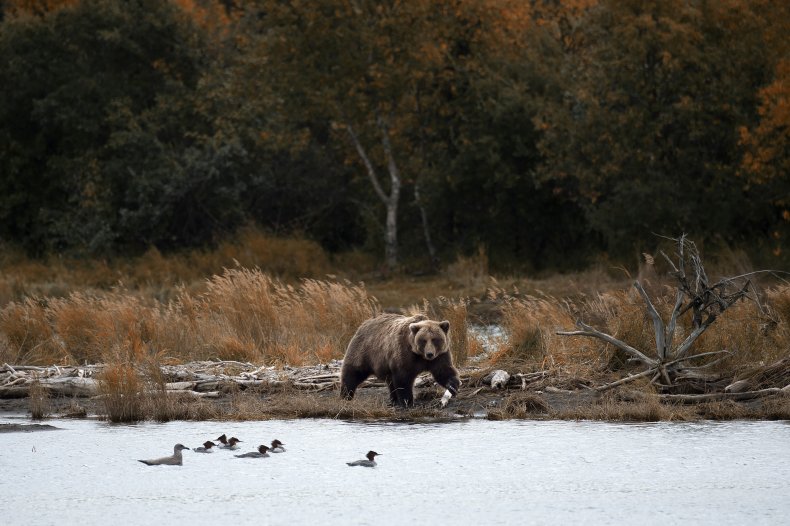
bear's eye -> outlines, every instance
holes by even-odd
[[[435,348],[439,348],[441,345],[441,340],[439,339],[433,339],[433,344]]]
[[[417,342],[418,346],[421,348],[425,346],[426,342],[426,340],[424,339],[418,339]]]

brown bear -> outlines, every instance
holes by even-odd
[[[455,396],[460,385],[458,371],[453,367],[452,358],[447,345],[448,321],[433,321],[421,315],[407,316],[386,313],[363,322],[350,342],[346,351],[341,372],[341,397],[352,399],[358,386],[372,374],[387,383],[392,404],[403,407],[412,406],[414,402],[413,383],[420,372],[429,371],[438,383]]]

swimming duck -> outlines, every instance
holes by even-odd
[[[371,450],[366,454],[367,460],[360,460],[352,462],[347,462],[347,465],[352,466],[375,467],[377,464],[373,458],[381,454]]]
[[[228,439],[227,443],[220,446],[220,448],[234,450],[238,449],[238,443],[243,442],[235,437],[230,437],[232,438]]]
[[[188,450],[189,448],[179,443],[174,446],[174,452],[172,456],[169,456],[155,459],[145,460],[139,460],[139,462],[149,465],[182,465],[182,450]]]
[[[216,440],[220,442],[219,447],[223,449],[229,449],[234,450],[238,449],[237,443],[243,442],[235,437],[232,437],[228,440],[225,434],[224,434],[219,437]]]
[[[200,447],[194,448],[193,451],[200,453],[209,453],[213,452],[212,448],[218,445],[211,441],[207,441]]]
[[[286,451],[283,446],[285,445],[277,439],[276,439],[271,442],[271,446],[270,451],[272,453],[282,453]]]
[[[269,446],[261,445],[258,447],[258,451],[250,452],[239,455],[234,455],[234,457],[239,458],[258,458],[269,457],[269,454],[266,452],[269,450]]]

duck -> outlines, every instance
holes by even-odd
[[[220,446],[220,448],[232,450],[235,450],[239,448],[238,443],[243,442],[235,437],[230,437],[232,438],[228,439],[227,444],[224,444]]]
[[[200,453],[211,453],[213,452],[212,448],[218,445],[211,441],[205,441],[201,447],[194,448],[193,451]]]
[[[235,437],[227,438],[225,434],[224,434],[219,437],[216,440],[220,442],[219,448],[226,449],[234,450],[238,449],[237,443],[242,442],[242,441]]]
[[[181,451],[190,449],[182,444],[179,443],[174,446],[174,452],[172,456],[169,456],[155,459],[145,460],[137,460],[140,462],[150,466],[155,465],[182,465],[183,461]]]
[[[273,453],[282,453],[286,451],[283,446],[285,445],[282,442],[277,439],[276,439],[271,442],[270,452]]]
[[[250,452],[239,455],[234,455],[234,457],[239,458],[258,458],[269,457],[269,454],[267,452],[269,449],[269,447],[264,445],[260,445],[257,451]]]
[[[374,459],[374,458],[380,454],[376,452],[371,450],[366,454],[367,460],[359,460],[352,462],[347,462],[347,465],[352,466],[375,467],[377,464]]]

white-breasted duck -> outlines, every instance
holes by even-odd
[[[282,453],[286,451],[283,446],[285,445],[282,442],[277,439],[276,439],[271,442],[271,446],[270,451],[272,453]]]
[[[239,455],[233,455],[237,458],[258,458],[269,457],[269,454],[266,452],[269,450],[269,446],[261,445],[258,447],[258,451],[250,452]]]
[[[352,462],[347,462],[347,465],[352,466],[375,467],[377,464],[374,459],[374,458],[380,454],[376,452],[371,450],[366,454],[367,460],[360,460]]]
[[[172,456],[169,456],[155,459],[145,460],[139,460],[139,462],[143,463],[150,466],[153,465],[182,465],[182,450],[188,450],[189,448],[179,443],[174,446],[174,452]]]
[[[193,449],[193,451],[200,453],[209,453],[213,452],[213,447],[217,446],[218,445],[211,441],[205,441],[202,446]]]
[[[224,434],[219,437],[216,440],[220,442],[219,448],[226,449],[234,450],[238,449],[238,443],[242,441],[235,437],[227,438],[225,434]]]
[[[235,437],[230,437],[232,438],[228,439],[227,443],[220,446],[220,448],[232,450],[236,450],[239,448],[238,443],[242,442],[242,441]]]

